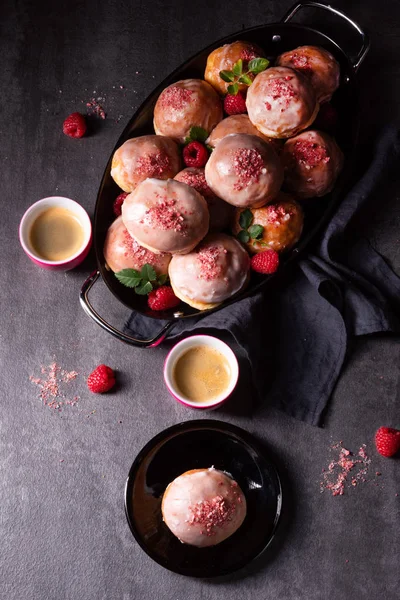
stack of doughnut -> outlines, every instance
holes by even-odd
[[[159,276],[168,274],[175,296],[201,311],[214,307],[242,291],[249,282],[250,255],[272,249],[279,253],[286,252],[298,242],[303,228],[302,200],[327,195],[334,186],[343,164],[343,155],[332,135],[312,128],[321,104],[329,101],[339,85],[340,69],[336,59],[325,49],[313,46],[303,46],[277,56],[275,65],[257,73],[251,72],[248,62],[265,57],[261,48],[248,42],[238,41],[218,48],[208,56],[204,78],[180,80],[164,89],[157,99],[154,110],[154,133],[129,139],[116,150],[112,159],[111,175],[117,185],[128,194],[122,206],[122,214],[110,226],[105,239],[104,255],[107,266],[115,272],[128,268],[140,269],[146,264],[152,265]],[[247,83],[237,81],[237,87],[245,102],[247,114],[224,115],[223,98],[228,92],[229,83],[219,75],[222,71],[231,72],[238,60],[244,73],[248,73]],[[192,127],[201,128],[208,137],[206,143],[211,153],[204,167],[186,167],[182,159],[182,144],[187,143]],[[261,233],[245,242],[238,241],[244,210]]]

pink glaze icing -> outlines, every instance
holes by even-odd
[[[273,144],[274,147],[277,151],[280,142],[275,139],[264,136],[251,122],[247,114],[240,114],[238,115],[232,115],[222,120],[213,130],[207,140],[207,144],[214,148],[215,148],[220,141],[229,134],[237,133],[241,133],[259,136],[259,137],[265,141]]]
[[[317,101],[321,103],[329,100],[339,85],[340,75],[340,68],[338,63],[331,53],[323,48],[314,46],[303,46],[282,54],[278,57],[277,62],[278,66],[290,67],[303,73],[310,81],[316,93]]]
[[[207,233],[209,226],[209,213],[206,201],[195,189],[183,183],[170,179],[166,181],[154,179],[147,179],[138,185],[135,191],[126,198],[122,206],[122,219],[131,236],[142,246],[156,253],[168,252],[173,254],[190,252]]]
[[[133,191],[140,182],[150,177],[162,179],[172,178],[180,170],[181,162],[178,146],[172,139],[164,136],[150,135],[130,139],[117,149],[112,160],[111,175],[118,186],[126,192]]]
[[[320,197],[331,191],[343,165],[343,154],[333,138],[326,133],[313,130],[309,130],[287,141],[284,146],[282,156],[285,168],[285,187],[301,198]]]
[[[209,208],[210,218],[210,230],[214,231],[218,231],[229,227],[233,216],[233,210],[231,205],[215,195],[208,185],[205,178],[205,172],[203,168],[199,168],[189,167],[179,172],[174,179],[182,182],[196,189],[205,199]]]
[[[123,223],[122,217],[118,217],[108,229],[104,246],[104,254],[105,260],[112,271],[117,272],[123,269],[130,268],[140,270],[145,264],[149,264],[153,266],[158,275],[165,274],[168,272],[168,266],[171,259],[171,254],[156,254],[138,244],[136,240],[132,238]]]
[[[216,545],[229,537],[239,529],[245,519],[247,510],[245,496],[236,481],[221,471],[211,468],[209,469],[198,469],[184,473],[169,484],[164,494],[162,505],[163,520],[171,531],[181,542],[199,547],[204,547]]]
[[[167,87],[159,96],[154,109],[154,128],[156,133],[165,136],[169,136],[179,142],[183,142],[190,132],[191,126],[200,126],[209,133],[223,117],[222,104],[216,91],[205,80],[195,79],[188,79],[179,81]]]
[[[182,256],[173,256],[169,268],[169,274],[172,286],[176,294],[185,301],[190,302],[218,304],[231,297],[242,289],[246,284],[248,280],[250,261],[248,254],[236,239],[227,234],[209,234],[195,250]]]
[[[279,190],[283,180],[283,171],[280,160],[271,145],[256,136],[245,134],[230,134],[222,139],[217,145],[205,167],[205,174],[208,185],[216,195],[233,205],[241,207],[254,207],[261,206],[272,200]]]
[[[285,138],[292,136],[309,126],[316,117],[319,106],[316,99],[316,94],[309,81],[302,73],[286,67],[273,67],[257,75],[247,94],[246,104],[250,120],[256,128],[268,137]]]

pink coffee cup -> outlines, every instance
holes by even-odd
[[[169,392],[178,401],[191,408],[205,410],[212,410],[222,405],[229,397],[235,388],[238,380],[239,372],[239,368],[237,359],[234,353],[227,344],[215,337],[207,335],[195,335],[184,339],[175,345],[171,350],[167,356],[164,365],[164,379]],[[218,351],[227,359],[230,369],[230,373],[229,384],[223,392],[206,402],[195,402],[184,396],[178,390],[174,380],[173,374],[175,366],[178,360],[185,352],[191,348],[205,345]]]
[[[92,236],[92,227],[90,219],[84,208],[79,204],[73,200],[63,197],[57,196],[53,196],[39,200],[29,207],[22,217],[19,228],[19,237],[22,248],[30,259],[37,265],[45,269],[60,271],[67,271],[79,265],[87,255],[91,246]],[[30,231],[33,224],[37,217],[45,210],[53,207],[59,207],[67,209],[77,218],[83,229],[84,238],[78,251],[65,259],[56,261],[42,258],[33,248],[30,241]]]

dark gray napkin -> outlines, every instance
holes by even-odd
[[[370,200],[379,201],[372,196],[394,166],[400,166],[400,136],[397,128],[388,127],[383,132],[376,144],[372,160],[360,179],[341,203],[312,253],[306,254],[291,267],[279,284],[205,317],[176,322],[168,339],[206,330],[232,336],[250,365],[254,385],[261,401],[274,405],[294,417],[314,425],[319,425],[324,411],[340,373],[346,353],[348,337],[381,332],[400,332],[400,279],[367,240],[348,233],[350,223],[364,205]],[[161,327],[161,323],[133,312],[125,326],[126,332],[145,338],[154,335]]]

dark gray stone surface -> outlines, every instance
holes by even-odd
[[[1,178],[0,363],[2,372],[0,435],[0,597],[5,600],[212,599],[223,597],[294,600],[399,598],[399,459],[385,460],[375,453],[372,441],[375,429],[382,424],[399,426],[399,338],[377,337],[352,341],[346,364],[329,408],[325,429],[314,429],[266,407],[261,415],[248,415],[249,389],[244,372],[234,400],[210,416],[242,426],[266,442],[276,456],[290,490],[285,520],[274,546],[263,561],[229,579],[217,582],[187,579],[164,570],[147,557],[132,538],[124,516],[123,497],[125,479],[135,455],[152,436],[171,424],[198,417],[170,399],[161,379],[166,347],[145,351],[128,347],[109,336],[90,320],[79,307],[78,296],[81,284],[95,264],[91,257],[77,270],[64,274],[45,272],[32,265],[19,247],[17,229],[24,210],[37,199],[57,193],[76,199],[93,215],[97,189],[107,158],[131,113],[162,78],[191,54],[233,30],[279,19],[292,1],[204,2],[73,1],[58,3],[7,1],[1,5]],[[396,0],[356,2],[334,2],[371,31],[373,49],[360,72],[364,145],[387,119],[399,119],[400,30]],[[329,445],[338,440],[355,452],[364,442],[372,459],[370,482],[351,489],[340,498],[319,491],[321,471],[330,461]],[[399,235],[400,213],[398,180],[389,184],[361,224],[372,241],[400,273]],[[43,406],[30,376],[40,376],[41,365],[49,365],[54,358],[64,369],[80,371],[76,381],[65,387],[66,395],[80,395],[79,403],[59,412]],[[83,109],[92,96],[103,97],[108,117],[104,122],[93,121],[93,134],[81,140],[68,139],[61,133],[62,120],[71,112]],[[85,376],[100,362],[116,368],[120,384],[115,392],[105,396],[92,396],[85,387]],[[93,293],[93,301],[113,323],[121,325],[127,314],[100,282]]]

